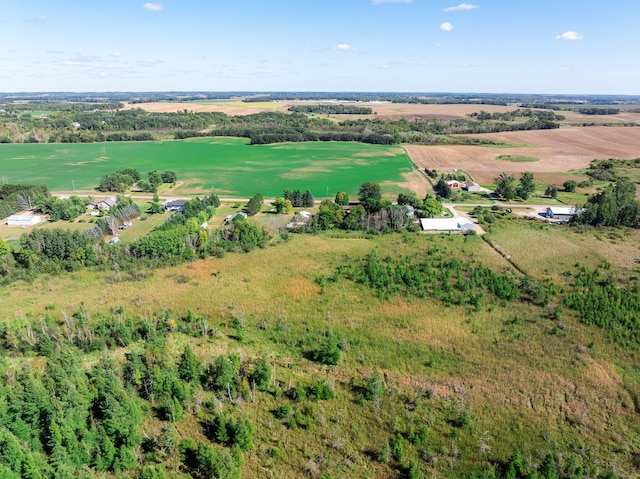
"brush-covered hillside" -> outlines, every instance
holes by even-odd
[[[39,276],[29,283],[18,281],[2,287],[0,316],[0,478],[292,478],[426,478],[430,477],[537,478],[637,477],[640,460],[639,273],[638,235],[583,232],[521,220],[503,220],[486,237],[453,235],[330,233],[286,236],[248,254],[229,253],[172,267],[88,270]]]

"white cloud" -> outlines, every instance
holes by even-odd
[[[571,68],[569,67],[564,66],[566,67],[560,67],[560,69],[558,70],[563,71],[571,71]]]
[[[556,40],[567,40],[571,41],[580,40],[584,39],[584,37],[578,33],[572,31],[568,31],[564,33],[556,36]]]
[[[110,54],[110,56],[114,58],[122,57],[123,55],[123,53],[119,51],[115,51]]]
[[[449,7],[444,9],[445,12],[449,12],[460,11],[470,10],[479,8],[479,5],[470,4],[464,3],[463,3],[456,6]]]
[[[412,0],[372,0],[374,5],[375,4],[377,5],[379,4],[390,3],[411,3],[414,1]]]
[[[48,22],[48,17],[44,16],[39,16],[27,20],[27,22],[35,24],[44,24]]]
[[[451,23],[447,22],[443,22],[439,27],[440,30],[448,32],[453,30],[454,28],[454,27]]]
[[[354,51],[355,49],[355,48],[348,44],[344,43],[345,44],[338,44],[336,47],[336,49],[344,51]]]
[[[67,66],[71,66],[82,65],[92,63],[98,60],[98,58],[94,56],[89,55],[85,55],[81,53],[75,53],[73,57],[66,58],[63,63]]]
[[[154,3],[148,2],[143,4],[143,8],[144,8],[151,11],[158,12],[162,11],[164,8],[163,4],[158,3]]]

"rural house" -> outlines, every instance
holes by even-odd
[[[449,180],[448,182],[447,180],[447,185],[451,188],[460,188],[460,182],[457,180]]]
[[[104,211],[109,211],[111,208],[116,206],[116,199],[114,197],[103,200],[97,201],[88,205],[87,209],[99,211],[101,209]]]
[[[184,211],[184,207],[187,201],[185,200],[171,200],[166,202],[162,205],[166,212],[167,211],[173,211],[182,212]]]

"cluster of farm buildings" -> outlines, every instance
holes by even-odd
[[[458,216],[451,218],[422,218],[418,220],[423,231],[440,232],[458,232],[467,233],[475,231],[475,225],[469,218]],[[574,206],[553,206],[547,208],[543,215],[560,223],[567,221],[578,212]],[[42,216],[29,214],[10,216],[7,220],[7,226],[27,227],[35,225],[43,221]],[[116,206],[116,198],[108,198],[91,203],[87,207],[94,216],[100,215]],[[287,226],[291,229],[297,229],[308,224],[313,214],[305,210],[296,214]],[[451,188],[462,188],[471,192],[486,191],[476,183],[472,182],[461,183],[457,180],[451,180],[447,182]],[[162,205],[165,211],[171,211],[182,212],[187,201],[175,199],[167,201]],[[225,218],[225,223],[229,223],[239,216],[247,219],[247,214],[243,212],[238,212]],[[416,213],[415,208],[406,204],[407,214],[410,218],[415,218]]]

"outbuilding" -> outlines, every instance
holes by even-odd
[[[463,217],[457,217],[453,218],[421,218],[420,220],[423,231],[441,231],[446,232],[457,231],[464,232],[475,231],[475,227],[472,221]]]
[[[474,182],[467,182],[463,188],[469,192],[482,192],[483,188],[478,184]]]
[[[564,207],[555,206],[551,207],[547,207],[546,214],[547,218],[552,218],[569,219],[575,215],[577,211],[575,206]]]
[[[7,220],[7,225],[12,226],[24,226],[22,227],[32,226],[42,221],[41,216],[37,215],[11,215]]]

